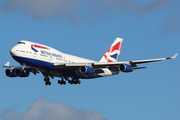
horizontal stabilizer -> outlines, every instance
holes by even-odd
[[[135,67],[132,69],[142,69],[147,68],[149,67]]]
[[[3,67],[7,68],[11,68],[15,66],[10,66],[10,62],[7,62]]]
[[[10,64],[10,62],[8,62],[3,66],[9,66]]]

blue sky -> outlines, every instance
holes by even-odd
[[[14,46],[19,40],[27,40],[44,44],[52,47],[66,53],[98,61],[105,53],[116,37],[120,37],[124,39],[119,61],[149,59],[153,58],[170,57],[176,53],[180,53],[180,22],[180,1],[178,0],[124,0],[57,0],[33,0],[29,1],[19,0],[0,0],[0,41],[1,49],[0,53],[2,57],[0,63],[3,66],[8,60],[13,65],[20,65],[12,59],[9,53],[10,48]],[[5,68],[0,69],[1,80],[0,89],[0,120],[20,120],[24,119],[31,120],[44,120],[48,119],[77,120],[145,120],[179,120],[180,118],[180,78],[180,69],[179,56],[174,60],[170,60],[159,62],[144,64],[139,65],[150,67],[142,70],[136,70],[131,73],[120,73],[119,75],[89,80],[82,80],[81,85],[71,85],[61,86],[57,84],[58,77],[54,79],[51,86],[45,86],[42,73],[35,76],[32,74],[27,78],[9,78],[4,75]]]

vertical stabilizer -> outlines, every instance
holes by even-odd
[[[122,38],[116,38],[116,39],[105,54],[104,55],[99,62],[117,62],[120,54],[122,44],[123,40]]]

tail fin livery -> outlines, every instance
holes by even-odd
[[[116,39],[105,54],[104,55],[99,62],[117,62],[120,54],[122,44],[123,40],[122,38],[116,38]]]

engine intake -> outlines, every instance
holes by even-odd
[[[14,73],[16,76],[20,76],[22,72],[21,69],[16,68],[14,69]]]
[[[88,66],[81,66],[79,69],[80,73],[87,74],[93,74],[94,73],[94,69]]]
[[[121,64],[119,67],[120,71],[125,72],[132,72],[133,70],[133,68],[129,65],[125,64]]]
[[[18,68],[15,68],[14,70],[14,74],[19,77],[28,77],[30,73],[25,70],[22,70]]]
[[[6,69],[5,72],[6,76],[11,77],[17,77],[14,73],[14,69]]]

